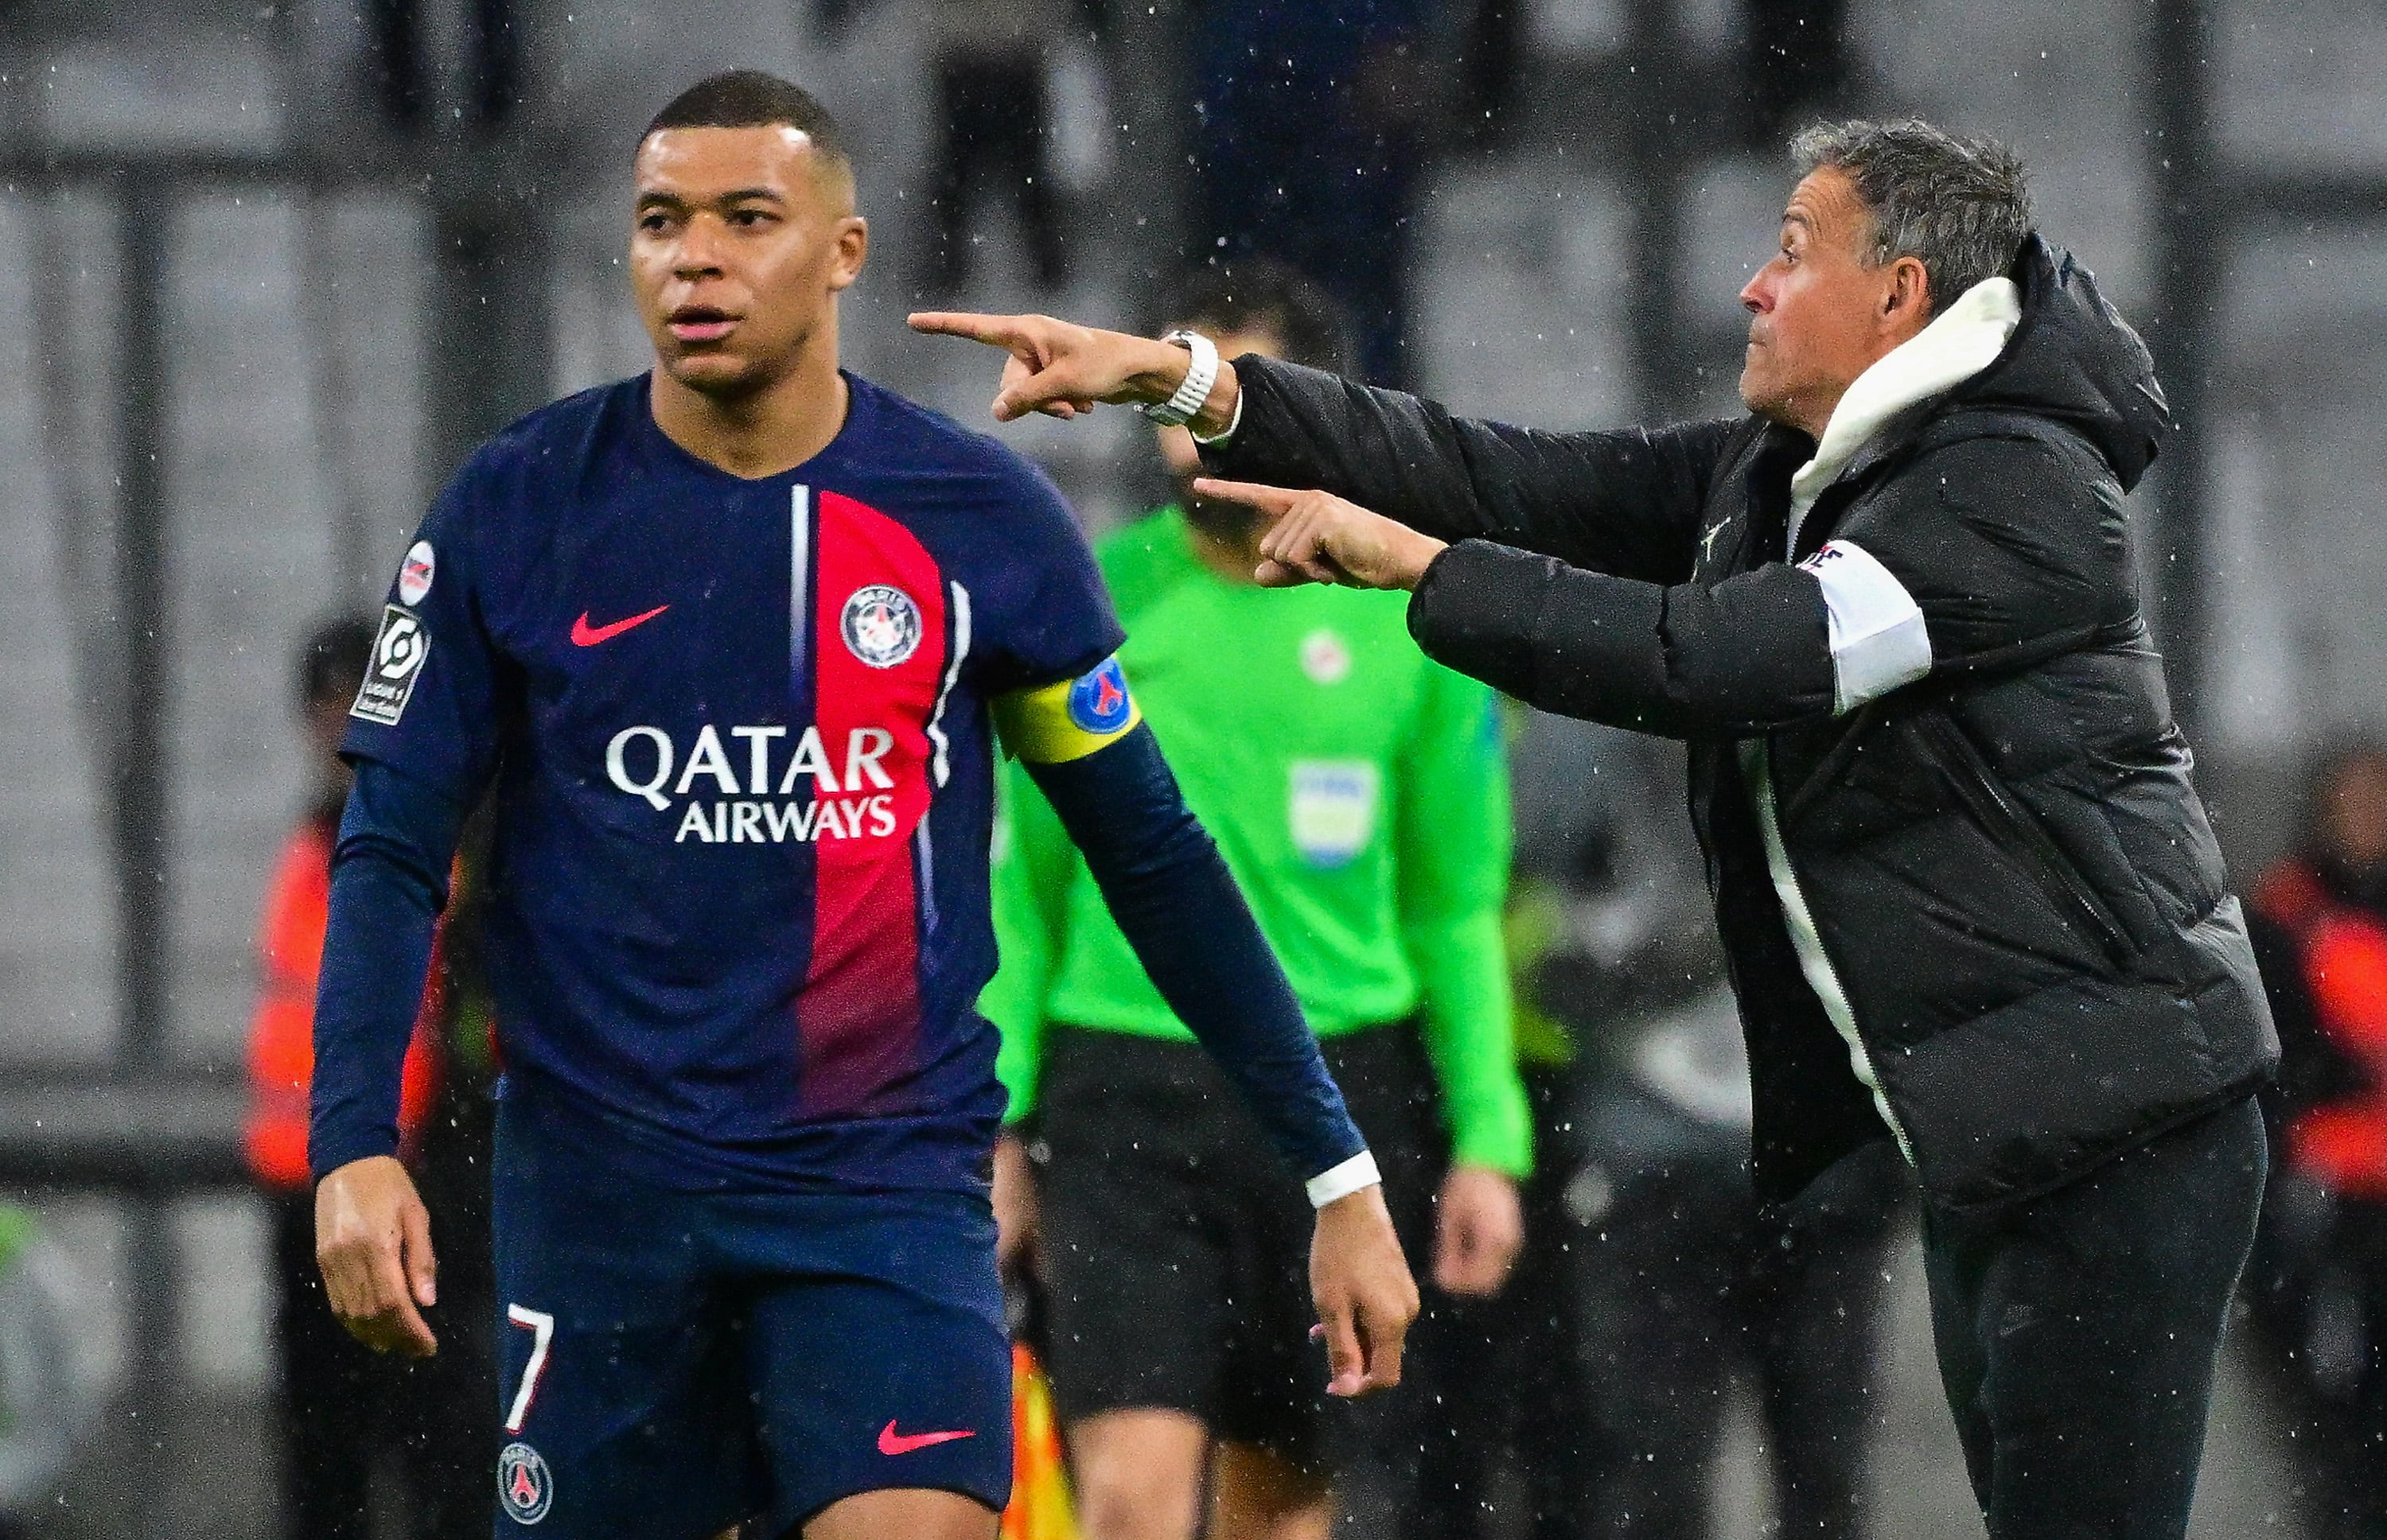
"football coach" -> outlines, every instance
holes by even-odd
[[[1454,418],[1434,403],[1253,356],[1223,363],[1196,338],[1136,339],[1039,317],[916,316],[913,324],[1008,349],[995,416],[1074,415],[1119,400],[1193,424],[1215,479],[1198,490],[1274,514],[1260,577],[1411,589],[1408,627],[1430,656],[1545,709],[1686,740],[1691,802],[1748,1041],[1755,1099],[1754,1180],[1777,1203],[1867,1140],[1894,1139],[1925,1192],[1926,1267],[1940,1371],[1992,1540],[2179,1540],[2187,1526],[2225,1314],[2254,1229],[2266,1155],[2253,1092],[2276,1063],[2277,1039],[2141,609],[2123,496],[2146,472],[2171,424],[2146,348],[2080,267],[2035,234],[2021,167],[2008,149],[1920,124],[1851,121],[1801,133],[1778,249],[1739,296],[1750,317],[1738,420],[1565,435]]]

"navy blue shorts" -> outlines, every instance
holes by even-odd
[[[780,1535],[841,1497],[884,1488],[957,1491],[1000,1510],[1011,1480],[1010,1364],[989,1204],[980,1194],[903,1193],[867,1195],[677,1190],[609,1157],[604,1140],[578,1117],[513,1100],[501,1104],[493,1179],[501,1355],[498,1539],[510,1540],[536,1525],[538,1540],[709,1540],[732,1524],[761,1514]]]

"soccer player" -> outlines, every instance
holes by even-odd
[[[1383,1168],[1397,1231],[1412,1254],[1430,1247],[1442,1290],[1477,1297],[1498,1290],[1522,1237],[1514,1178],[1529,1169],[1531,1132],[1514,1059],[1501,917],[1510,848],[1505,763],[1489,690],[1425,659],[1408,640],[1397,599],[1331,587],[1275,594],[1252,582],[1263,523],[1244,508],[1186,496],[1103,540],[1096,555],[1131,638],[1122,653],[1148,717],[1182,768],[1187,797],[1246,892]],[[998,1069],[1012,1097],[997,1157],[995,1200],[1004,1249],[1017,1257],[1036,1231],[1051,1304],[1050,1368],[1088,1540],[1194,1535],[1207,1468],[1217,1534],[1252,1540],[1325,1534],[1334,1520],[1330,1479],[1353,1488],[1358,1461],[1393,1465],[1386,1485],[1405,1487],[1425,1405],[1407,1396],[1337,1417],[1322,1404],[1298,1356],[1304,1309],[1299,1200],[1243,1157],[1258,1134],[1135,961],[1052,810],[1016,766],[1002,780],[1007,833],[995,871],[995,918],[1004,961],[979,1004],[1004,1031]],[[1332,366],[1344,346],[1332,301],[1282,265],[1257,259],[1195,274],[1173,297],[1181,320],[1220,347]],[[1182,485],[1200,470],[1185,428],[1161,427],[1162,452]],[[1030,1180],[1029,1139],[1050,1156]]]
[[[1004,1097],[993,1072],[998,1036],[972,1006],[994,963],[987,890],[994,738],[1030,765],[1165,997],[1212,1050],[1318,1207],[1310,1271],[1337,1394],[1392,1384],[1416,1297],[1366,1151],[1284,980],[1217,852],[1187,811],[1113,656],[1122,638],[1086,546],[1050,484],[1004,448],[838,369],[838,295],[859,276],[868,243],[837,127],[807,94],[770,76],[739,71],[705,80],[663,108],[638,144],[630,267],[655,369],[534,412],[478,450],[435,505],[395,582],[346,746],[359,771],[340,837],[320,1001],[311,1151],[326,1291],[344,1323],[376,1347],[428,1354],[436,1291],[427,1215],[392,1152],[398,1067],[459,824],[486,789],[496,804],[486,949],[507,1067],[493,1185],[504,1336],[499,1534],[697,1540],[748,1520],[812,1540],[988,1540],[1009,1486],[1009,1372],[987,1180]]]

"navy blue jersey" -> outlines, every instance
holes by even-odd
[[[486,946],[510,1094],[557,1094],[695,1174],[853,1189],[973,1186],[1003,1108],[993,1032],[974,1004],[995,962],[987,896],[993,698],[1087,675],[1123,640],[1093,562],[1067,508],[1042,474],[996,442],[850,375],[851,409],[838,437],[810,461],[782,475],[743,480],[682,450],[653,423],[645,376],[578,395],[524,418],[478,452],[435,505],[398,575],[345,750],[470,804],[494,781],[497,814]]]

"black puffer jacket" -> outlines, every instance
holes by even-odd
[[[1888,1122],[1937,1205],[1988,1208],[2054,1188],[2129,1146],[2248,1092],[2269,1073],[2278,1051],[2254,961],[2141,616],[2122,497],[2150,465],[2169,418],[2146,350],[2079,268],[2033,237],[2015,263],[2022,320],[1989,368],[1892,418],[1822,492],[1784,562],[1792,473],[1815,451],[1812,439],[1760,419],[1563,435],[1454,419],[1434,404],[1257,358],[1238,360],[1245,404],[1233,439],[1204,452],[1217,474],[1332,491],[1451,541],[1412,599],[1411,632],[1436,659],[1547,709],[1688,739],[1692,804],[1749,1042],[1756,1102],[1754,1153],[1761,1192],[1782,1199]]]

